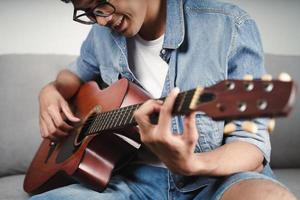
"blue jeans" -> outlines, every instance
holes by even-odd
[[[227,177],[218,178],[210,184],[197,190],[189,192],[181,192],[177,190],[173,182],[169,180],[169,171],[164,168],[155,167],[147,165],[133,164],[124,169],[122,173],[112,177],[108,186],[102,193],[97,192],[87,188],[80,184],[75,184],[63,187],[41,194],[31,197],[30,200],[130,200],[140,200],[151,199],[156,200],[171,199],[182,200],[193,199],[197,200],[204,199],[204,200],[211,199],[215,200],[220,199],[226,189],[227,189],[235,183],[243,180],[252,179],[260,179],[269,180],[280,184],[274,177],[274,176],[268,164],[261,173],[253,172],[247,172],[237,173]]]

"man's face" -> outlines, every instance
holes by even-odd
[[[137,34],[141,28],[144,22],[146,16],[147,10],[147,4],[146,0],[110,0],[109,3],[113,5],[116,9],[115,13],[108,17],[102,17],[96,16],[97,23],[102,26],[106,26],[111,28],[120,33],[126,37],[131,37]],[[75,0],[73,3],[75,8],[80,9],[87,11],[95,7],[99,2],[98,0]]]

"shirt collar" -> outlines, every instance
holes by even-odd
[[[165,36],[164,41],[163,48],[173,49],[177,49],[182,43],[184,39],[185,30],[184,27],[184,23],[183,4],[183,0],[167,0],[167,20]]]

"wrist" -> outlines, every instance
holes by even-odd
[[[203,152],[205,153],[196,153],[194,154],[195,158],[194,168],[192,174],[196,176],[199,175],[213,175],[216,170],[218,165],[217,164],[216,162],[212,162],[212,161],[207,154],[207,153]]]

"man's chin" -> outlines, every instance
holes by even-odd
[[[131,31],[127,29],[125,31],[121,33],[121,34],[127,38],[130,38],[135,36],[138,32],[136,31]]]

